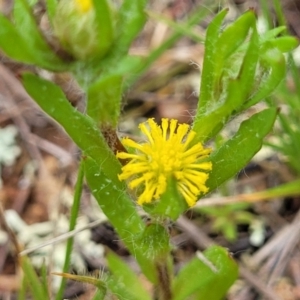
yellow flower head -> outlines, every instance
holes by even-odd
[[[82,13],[87,13],[90,9],[91,11],[91,9],[93,5],[92,0],[75,0],[75,3],[78,10]]]
[[[204,185],[209,176],[208,173],[212,168],[212,163],[202,161],[202,159],[208,156],[212,149],[204,149],[201,143],[191,144],[196,134],[193,130],[189,130],[189,124],[181,124],[177,125],[177,120],[162,119],[162,126],[157,125],[153,119],[148,119],[148,121],[139,125],[140,129],[147,139],[145,143],[139,144],[128,138],[124,138],[122,142],[125,146],[136,149],[134,154],[122,152],[117,153],[117,157],[121,159],[129,160],[128,164],[122,167],[122,172],[119,176],[119,180],[129,180],[129,188],[134,189],[141,186],[142,192],[138,198],[138,204],[150,203],[153,199],[157,200],[165,192],[168,179],[173,176],[177,183],[177,187],[189,206],[193,206],[201,193],[206,193],[209,189]]]

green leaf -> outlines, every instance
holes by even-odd
[[[145,58],[141,62],[137,67],[135,72],[130,72],[127,77],[124,87],[126,89],[132,85],[137,79],[141,77],[150,66],[169,48],[182,36],[182,30],[177,31],[164,41],[160,46],[155,49]],[[188,16],[185,28],[187,30],[194,25],[198,24],[218,6],[214,1],[206,0],[202,4],[195,8],[190,16]]]
[[[76,224],[78,215],[80,210],[80,201],[81,199],[84,180],[84,163],[81,159],[77,175],[77,180],[75,186],[74,196],[72,205],[70,213],[69,228],[69,232],[70,232],[75,229]],[[71,259],[73,247],[73,238],[69,238],[67,241],[63,268],[61,272],[68,272],[71,264]],[[66,281],[64,277],[62,281],[61,280],[60,286],[57,292],[56,293],[55,299],[58,300],[62,299],[66,286]]]
[[[142,234],[139,239],[139,246],[141,250],[145,255],[145,256],[150,257],[153,263],[157,262],[162,259],[164,259],[168,256],[170,249],[169,239],[169,235],[165,227],[157,223],[151,223],[146,226]]]
[[[254,198],[262,200],[266,200],[274,198],[290,196],[299,195],[300,193],[300,179],[299,179],[280,185],[277,187],[265,190],[261,192],[259,192],[252,194],[253,200]]]
[[[239,73],[235,79],[228,79],[228,84],[225,101],[220,103],[213,111],[198,115],[194,122],[193,128],[197,134],[196,139],[200,141],[204,142],[215,136],[223,127],[231,116],[237,111],[238,111],[243,103],[248,97],[252,89],[255,76],[259,52],[258,35],[256,29],[254,28],[247,50],[240,67]]]
[[[243,168],[260,149],[263,143],[263,139],[269,132],[272,128],[277,114],[277,109],[273,108],[268,108],[254,115],[242,123],[238,131],[234,136],[218,149],[211,154],[210,158],[213,164],[213,168],[207,181],[206,185],[208,186],[210,191],[212,191],[226,181],[232,177]]]
[[[260,37],[261,43],[265,42],[276,37],[282,33],[286,30],[286,26],[280,26],[269,30],[265,33],[263,33]]]
[[[0,14],[0,47],[3,52],[8,56],[13,59],[21,62],[33,64],[35,61],[35,59],[30,51],[28,43],[7,18]]]
[[[241,16],[234,22],[226,28],[217,41],[215,46],[217,50],[216,60],[215,64],[215,68],[218,75],[214,78],[218,80],[223,68],[224,62],[227,58],[235,52],[242,44],[245,40],[249,32],[250,28],[254,28],[256,23],[254,10],[249,10]]]
[[[113,75],[99,80],[88,88],[87,99],[87,114],[92,118],[99,124],[108,124],[112,126],[110,127],[116,128],[120,112],[120,108],[122,92],[122,76],[117,75]]]
[[[272,44],[272,46],[278,49],[279,49],[279,51],[283,53],[285,52],[289,52],[295,49],[299,44],[299,40],[293,37],[289,36],[285,36],[277,38],[271,39],[268,42]]]
[[[240,95],[239,105],[241,105],[249,96],[252,91],[253,87],[253,83],[255,80],[256,72],[259,56],[259,37],[255,26],[252,30],[253,30],[249,44],[239,72],[238,78]]]
[[[109,289],[116,295],[122,295],[122,299],[143,300],[151,300],[150,296],[144,288],[136,274],[129,268],[127,264],[122,261],[119,257],[111,252],[110,251],[107,255],[108,266],[113,275],[108,279],[107,284]],[[124,298],[126,294],[126,298]]]
[[[117,38],[118,43],[117,44],[118,49],[123,53],[127,52],[132,42],[139,32],[140,32],[146,21],[146,15],[144,10],[147,3],[147,0],[124,0],[119,10],[119,20],[117,26],[118,29]]]
[[[98,24],[98,29],[101,34],[99,36],[99,44],[100,46],[99,51],[99,55],[100,57],[106,54],[113,42],[114,38],[114,31],[113,20],[111,10],[111,8],[107,0],[103,0],[101,1],[97,0],[93,0],[94,7],[95,11],[97,26]]]
[[[17,296],[17,300],[26,300],[27,294],[27,289],[29,285],[28,280],[26,277],[27,276],[23,276],[21,284],[19,289],[18,292]]]
[[[32,265],[27,257],[22,257],[21,260],[21,266],[24,273],[24,275],[28,280],[27,282],[29,286],[32,293],[33,297],[35,300],[42,299],[49,299],[49,297],[47,293],[47,288],[46,286],[41,284],[41,280],[38,277]]]
[[[253,11],[249,11],[237,20],[234,24],[227,28],[217,41],[215,47],[219,51],[215,53],[216,58],[213,60],[213,54],[209,54],[207,59],[205,55],[203,70],[199,104],[196,117],[194,121],[193,130],[197,133],[196,140],[204,142],[217,134],[223,127],[231,116],[238,111],[243,103],[248,97],[253,87],[253,83],[255,75],[259,52],[258,35],[255,26],[255,19]],[[252,35],[244,56],[243,60],[240,59],[241,54],[236,54],[236,57],[229,59],[229,56],[240,46],[247,36],[250,28],[252,28]],[[225,68],[228,73],[232,73],[237,60],[239,65],[237,75],[224,76]],[[210,76],[209,80],[205,77],[206,69]],[[235,30],[235,29],[243,25],[244,29]],[[224,68],[225,60],[228,67]],[[210,98],[204,100],[205,95]],[[216,103],[212,104],[215,100],[220,100]],[[208,61],[208,66],[206,63],[206,58]],[[236,60],[232,63],[232,59]],[[211,84],[214,80],[215,84]],[[204,68],[209,67],[209,69]]]
[[[284,57],[282,53],[278,49],[273,47],[270,43],[267,43],[265,47],[261,50],[262,54],[260,57],[261,62],[267,70],[264,72],[264,76],[259,84],[259,88],[257,92],[243,105],[242,110],[244,110],[254,105],[271,94],[284,78],[286,74],[286,62]]]
[[[112,182],[119,188],[124,188],[124,184],[118,180],[117,174],[121,172],[121,165],[107,144],[96,123],[89,117],[82,114],[74,108],[66,98],[62,90],[53,83],[44,79],[28,73],[23,75],[23,83],[25,88],[29,94],[43,110],[59,123],[66,131],[72,139],[85,154],[93,158],[99,167]]]
[[[57,0],[46,0],[46,4],[48,17],[52,25],[52,21],[56,11],[57,4]]]
[[[220,28],[223,21],[228,11],[229,10],[222,10],[212,21],[207,28],[205,44],[205,49],[203,65],[201,79],[201,84],[199,100],[198,104],[197,113],[195,120],[197,120],[199,114],[206,110],[207,104],[208,106],[209,101],[214,101],[213,92],[213,83],[215,75],[215,57],[216,59],[218,49],[216,47],[219,35]]]
[[[238,272],[237,264],[235,262],[230,256],[226,249],[218,246],[212,246],[204,252],[204,259],[194,258],[185,266],[182,269],[174,280],[173,285],[173,300],[200,299],[204,299],[217,300],[222,298],[237,278]]]
[[[226,225],[222,228],[219,228],[222,232],[223,233],[225,238],[230,242],[232,242],[236,240],[237,238],[237,224],[233,221],[227,221]]]
[[[29,6],[25,0],[16,0],[14,3],[14,24],[16,29],[20,32],[22,37],[27,43],[27,47],[31,53],[34,60],[34,63],[40,66],[54,71],[65,70],[67,67],[63,61],[58,58],[52,50],[44,39],[39,31],[38,27]]]
[[[253,221],[254,217],[254,215],[249,212],[245,211],[240,211],[235,214],[235,219],[238,224],[249,224]]]
[[[86,179],[92,193],[96,199],[100,207],[113,225],[121,239],[132,254],[136,258],[144,273],[152,282],[156,282],[156,270],[151,259],[145,255],[137,243],[144,231],[145,225],[141,218],[138,214],[134,203],[125,192],[124,188],[119,187],[107,177],[103,174],[98,165],[90,158],[86,158],[85,163],[85,169]]]
[[[161,15],[162,14],[155,13],[151,11],[147,11],[147,14],[156,21],[161,22],[166,24],[176,32],[190,38],[191,39],[195,42],[198,43],[203,43],[204,39],[204,38],[197,33],[196,33],[192,30],[187,22],[185,23],[178,23],[177,21],[173,21],[171,18],[167,18]]]

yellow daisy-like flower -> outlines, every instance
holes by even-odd
[[[87,13],[93,6],[92,0],[75,0],[75,4],[76,4],[78,10],[82,13]]]
[[[150,203],[153,199],[157,200],[165,192],[168,179],[173,176],[177,183],[177,187],[189,206],[193,206],[201,193],[206,193],[209,189],[204,185],[209,176],[208,172],[212,169],[212,163],[201,161],[210,154],[211,149],[204,149],[201,143],[191,144],[196,134],[193,130],[189,130],[189,124],[181,124],[177,125],[177,120],[162,119],[162,126],[157,125],[153,119],[148,119],[148,121],[139,125],[140,129],[147,139],[145,143],[140,144],[128,138],[122,140],[123,145],[131,148],[136,149],[135,154],[121,152],[117,153],[117,157],[121,159],[129,160],[128,164],[122,167],[122,172],[119,176],[119,180],[129,180],[129,186],[132,190],[138,187],[142,187],[142,192],[138,198],[138,204]]]

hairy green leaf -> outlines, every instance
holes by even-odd
[[[144,231],[145,225],[142,220],[137,211],[134,202],[129,197],[125,189],[120,188],[100,171],[98,164],[90,158],[85,159],[85,170],[87,182],[91,190],[99,205],[114,227],[122,240],[126,246],[137,260],[146,276],[153,282],[157,281],[155,267],[151,259],[147,257],[140,247],[138,242]]]
[[[61,89],[53,83],[44,79],[28,73],[23,75],[23,83],[25,88],[29,94],[37,103],[42,109],[59,123],[83,152],[94,159],[102,170],[114,183],[114,184],[120,188],[124,188],[124,184],[119,181],[117,175],[121,170],[121,166],[113,153],[107,144],[96,123],[89,117],[82,114],[75,108],[69,102]]]
[[[217,300],[222,298],[238,276],[238,270],[237,265],[233,259],[230,256],[226,249],[218,246],[212,246],[204,252],[204,257],[194,258],[185,266],[182,269],[174,280],[173,287],[173,300],[178,300],[195,299],[193,300],[204,299]]]
[[[103,0],[101,1],[97,0],[93,0],[96,16],[96,20],[98,27],[99,33],[100,31],[99,40],[100,47],[99,50],[99,55],[100,57],[106,54],[113,42],[114,38],[114,27],[111,8],[110,5],[107,0]]]
[[[242,123],[238,131],[231,139],[226,142],[218,149],[213,152],[210,158],[213,164],[213,168],[209,178],[206,184],[209,188],[210,191],[212,191],[226,181],[232,177],[243,168],[260,149],[262,147],[263,139],[271,130],[275,121],[277,114],[277,109],[273,108],[269,108],[257,113]]]

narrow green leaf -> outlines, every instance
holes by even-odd
[[[131,268],[116,255],[111,252],[110,251],[107,255],[108,266],[113,275],[114,280],[107,280],[108,287],[114,294],[118,295],[122,295],[126,294],[131,296],[126,299],[139,300],[151,300],[151,298],[147,291],[145,290],[136,274],[132,270]]]
[[[281,34],[286,30],[286,26],[280,26],[269,30],[265,33],[263,33],[260,37],[260,42],[262,43],[267,41],[271,39],[276,37]]]
[[[294,84],[295,84],[297,100],[296,99],[293,106],[289,100],[290,105],[295,108],[299,108],[299,104],[298,104],[300,100],[300,77],[298,69],[298,67],[296,64],[292,54],[290,52],[289,55],[289,60],[288,60],[291,72],[293,79]]]
[[[240,68],[238,75],[235,79],[227,79],[228,84],[224,101],[216,104],[214,109],[198,115],[193,124],[193,129],[197,134],[195,140],[202,142],[204,142],[215,136],[225,125],[230,117],[237,112],[248,97],[253,87],[253,82],[256,72],[259,52],[258,37],[256,29],[254,27],[251,38]]]
[[[138,33],[139,33],[146,21],[146,15],[144,10],[147,2],[146,0],[124,0],[120,8],[119,13],[119,20],[117,26],[118,29],[117,38],[118,43],[117,46],[121,52],[125,53],[129,48],[132,42]]]
[[[284,15],[283,9],[283,5],[281,1],[279,0],[274,0],[272,3],[276,13],[276,17],[279,25],[284,25],[284,27],[287,23],[287,22]],[[270,11],[268,11],[269,15],[271,15]]]
[[[28,280],[27,283],[28,283],[34,299],[36,300],[43,299],[47,299],[49,298],[46,292],[46,289],[42,284],[29,260],[27,257],[22,257],[21,262],[21,266],[24,273],[24,274]]]
[[[263,139],[269,132],[272,128],[277,114],[277,109],[273,108],[268,108],[254,115],[242,123],[238,131],[234,136],[218,149],[211,154],[210,158],[213,164],[213,168],[209,178],[206,184],[209,188],[210,191],[212,191],[226,181],[232,177],[246,165],[250,160],[260,149],[263,143]]]
[[[8,56],[14,60],[26,63],[34,63],[35,60],[29,48],[28,44],[21,34],[20,34],[9,20],[0,13],[0,47],[3,52]]]
[[[273,27],[274,21],[273,19],[274,17],[270,15],[270,7],[269,3],[265,0],[259,0],[260,10],[261,8],[263,20],[267,29],[269,29]]]
[[[197,113],[195,118],[196,122],[198,117],[205,111],[207,106],[210,101],[214,101],[213,92],[213,80],[215,76],[215,61],[218,51],[216,47],[219,35],[220,28],[223,21],[228,11],[229,10],[222,10],[212,21],[209,25],[206,32],[205,49],[201,79],[201,84],[199,100],[198,104]]]
[[[129,197],[124,189],[119,187],[115,184],[107,177],[101,171],[95,161],[90,158],[86,158],[85,163],[85,169],[86,179],[91,191],[93,194],[102,210],[108,218],[116,230],[118,234],[131,253],[135,256],[144,273],[152,282],[156,282],[156,271],[152,262],[141,250],[138,246],[137,241],[144,232],[145,225],[141,218],[138,214],[134,202]]]
[[[77,179],[75,186],[74,200],[71,209],[69,225],[69,230],[70,232],[75,229],[76,223],[80,208],[80,202],[82,193],[84,177],[84,163],[81,159],[78,172]],[[71,262],[71,258],[73,247],[73,238],[69,238],[67,241],[64,264],[62,271],[65,273],[69,271],[69,269]],[[55,299],[59,300],[63,298],[64,293],[66,286],[66,280],[64,277],[56,294],[56,295]]]
[[[150,17],[156,21],[161,22],[166,24],[176,32],[185,36],[188,37],[195,42],[199,43],[203,43],[204,42],[204,38],[197,33],[192,30],[187,22],[185,23],[179,23],[174,21],[170,18],[167,18],[163,16],[162,15],[151,11],[147,11],[147,13]]]
[[[208,140],[212,137],[216,135],[223,127],[226,123],[228,119],[233,111],[239,108],[242,101],[240,92],[239,87],[240,89],[240,82],[237,80],[230,80],[228,88],[228,91],[225,103],[219,103],[214,110],[206,114],[200,115],[194,121],[193,125],[193,129],[197,134],[193,141],[204,142]]]
[[[67,67],[63,61],[59,59],[51,49],[40,33],[39,29],[33,16],[30,8],[28,4],[25,0],[16,0],[14,3],[14,24],[16,29],[20,32],[22,37],[27,43],[27,47],[30,51],[34,59],[34,63],[45,68],[56,71],[61,70],[65,70]]]
[[[245,40],[248,35],[250,29],[255,27],[256,22],[255,18],[255,14],[253,10],[249,10],[241,16],[234,22],[226,28],[217,41],[215,46],[217,50],[216,63],[215,61],[216,67],[216,71],[220,74],[222,70],[224,61],[238,49]]]
[[[28,281],[28,280],[25,275],[24,277],[23,275],[22,282],[18,291],[17,296],[17,300],[27,300],[26,296],[27,292],[27,287],[29,286]]]
[[[299,40],[293,37],[289,36],[285,36],[281,37],[268,40],[269,44],[270,42],[272,46],[278,49],[279,49],[279,51],[283,53],[292,51],[293,50],[299,45]]]
[[[57,0],[46,0],[46,4],[48,17],[52,25],[52,21],[56,11],[57,4]]]
[[[237,237],[237,225],[233,220],[229,220],[224,227],[221,227],[220,229],[226,239],[231,242],[235,241]]]
[[[222,299],[229,288],[237,278],[238,274],[238,270],[237,265],[225,248],[217,246],[212,246],[204,252],[204,258],[201,257],[192,259],[186,266],[184,266],[175,279],[173,285],[173,300],[186,300],[190,296],[195,296],[190,299],[207,299],[215,300]]]
[[[283,184],[280,185],[274,188],[268,189],[261,192],[253,193],[252,197],[257,199],[264,200],[281,197],[291,196],[300,195],[300,179],[296,179],[296,180]]]
[[[155,61],[169,48],[182,36],[181,32],[177,31],[167,39],[157,48],[152,51],[144,60],[140,62],[139,66],[137,66],[135,72],[129,73],[126,80],[124,85],[124,89],[128,89],[136,80],[142,76],[142,75],[152,64]],[[218,6],[214,1],[207,0],[197,8],[194,9],[192,14],[187,18],[186,29],[190,28],[194,25],[198,24],[208,15]]]
[[[100,172],[98,165],[90,158],[85,158],[85,172],[87,181],[92,193],[96,198],[101,208],[115,228],[121,237],[125,239],[124,243],[132,245],[132,237],[133,235],[142,233],[144,228],[144,224],[137,212],[134,202],[129,198],[124,189],[116,186],[110,179]]]
[[[114,26],[112,16],[111,8],[107,0],[103,0],[101,1],[97,0],[93,0],[94,7],[96,16],[96,20],[100,34],[99,37],[99,46],[100,44],[99,52],[99,56],[102,56],[106,54],[113,42],[114,38]]]
[[[238,79],[240,83],[240,92],[241,96],[240,97],[241,101],[240,102],[240,106],[247,99],[251,92],[253,88],[253,83],[255,79],[256,72],[259,56],[259,37],[255,26],[251,29],[253,30],[249,44],[239,72]]]
[[[84,153],[94,159],[100,168],[115,185],[120,188],[124,188],[124,183],[121,183],[118,179],[117,174],[121,172],[121,165],[107,144],[96,123],[89,117],[82,114],[74,108],[66,98],[62,90],[53,83],[44,79],[28,73],[23,75],[23,83],[25,88],[29,94],[45,112],[53,118],[63,127],[73,140]]]
[[[120,112],[120,108],[122,93],[122,76],[117,75],[113,75],[101,79],[89,87],[87,95],[87,114],[92,118],[99,124],[110,124],[114,129],[117,125]]]
[[[244,110],[254,105],[271,94],[284,78],[286,73],[286,62],[284,57],[282,53],[278,49],[271,46],[271,44],[267,44],[266,48],[261,50],[263,52],[260,57],[261,63],[268,69],[263,73],[265,73],[263,78],[259,84],[259,88],[257,92],[243,105],[242,110]]]
[[[44,262],[43,261],[43,265],[42,265],[40,270],[39,271],[41,279],[40,278],[40,283],[44,290],[45,295],[46,294],[49,294],[48,283],[49,283],[48,280],[48,276],[49,274],[46,263]]]

